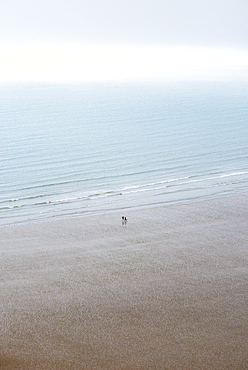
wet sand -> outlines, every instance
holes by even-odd
[[[6,228],[0,230],[1,336],[0,369],[137,369],[248,369],[248,210],[247,193],[197,202],[125,212],[128,219],[127,224],[122,224],[121,213]]]

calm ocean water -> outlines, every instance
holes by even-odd
[[[88,215],[127,209],[175,203],[247,191],[248,187],[248,87],[246,83],[202,82],[176,82],[172,83],[72,84],[62,85],[54,84],[6,85],[0,87],[1,124],[0,147],[0,226]]]

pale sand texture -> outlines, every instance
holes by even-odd
[[[122,226],[121,213],[33,225],[0,229],[1,279],[1,346],[0,369],[151,369],[248,369],[248,253],[248,213],[247,194],[198,202],[129,212],[124,214],[129,218],[127,224]]]

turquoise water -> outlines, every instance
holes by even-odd
[[[0,148],[0,225],[6,225],[88,215],[118,210],[169,204],[246,191],[248,186],[248,86],[242,83],[206,82],[173,82],[175,83],[70,84],[64,85],[54,84],[6,85],[0,87],[1,125]]]

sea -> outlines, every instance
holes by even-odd
[[[128,210],[162,206],[248,192],[248,83],[240,81],[213,81],[167,81],[60,83],[24,83],[0,84],[0,227],[43,222],[116,212],[118,217],[125,215]]]

